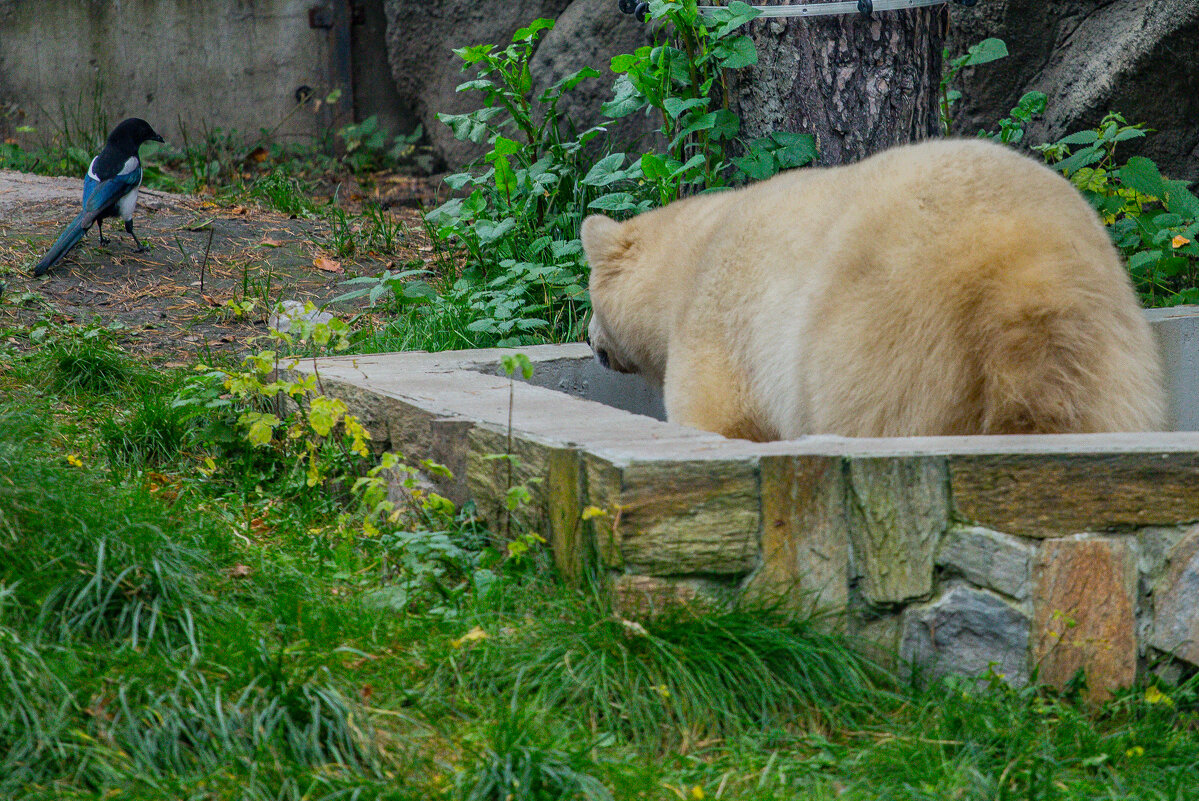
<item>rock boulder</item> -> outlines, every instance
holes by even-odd
[[[971,136],[980,128],[994,128],[1026,91],[1039,90],[1048,95],[1047,113],[1028,130],[1029,143],[1052,141],[1078,129],[1095,125],[1110,110],[1122,112],[1130,122],[1145,122],[1157,133],[1128,147],[1127,156],[1138,151],[1154,159],[1166,174],[1190,180],[1199,179],[1199,58],[1199,0],[985,0],[971,9],[953,5],[953,49],[959,52],[983,38],[998,37],[1006,42],[1011,56],[967,71],[957,83],[965,96],[956,116],[955,131]]]

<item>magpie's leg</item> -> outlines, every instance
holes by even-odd
[[[133,237],[137,247],[134,252],[143,252],[147,250],[142,244],[134,232],[132,221],[132,219],[126,219],[124,225],[126,232]]]
[[[102,246],[106,244],[110,241],[104,237],[102,229],[102,219],[97,219],[97,228],[99,235],[99,242]]]

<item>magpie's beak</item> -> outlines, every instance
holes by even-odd
[[[165,143],[165,142],[164,138],[160,135],[156,135],[149,141],[153,141],[161,143]]]

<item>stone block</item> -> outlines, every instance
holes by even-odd
[[[942,458],[908,457],[904,458],[855,458],[849,463],[847,495],[848,515],[854,568],[861,578],[860,588],[864,599],[873,604],[899,603],[928,596],[932,590],[934,555],[939,541],[948,524],[948,502],[945,464]]]
[[[937,565],[961,576],[974,585],[995,591],[1018,601],[1027,601],[1030,592],[1033,560],[1036,549],[1029,541],[981,527],[954,526],[948,530],[937,552],[936,561]]]
[[[1171,550],[1165,573],[1154,585],[1154,610],[1153,633],[1149,644],[1156,648],[1194,665],[1199,666],[1199,530],[1193,530]]]
[[[546,511],[551,545],[556,566],[564,579],[573,584],[580,583],[590,566],[594,550],[588,538],[584,536],[582,494],[583,496],[581,457],[577,449],[557,448],[550,451],[547,465],[548,469],[545,485]]]
[[[511,513],[513,518],[537,531],[544,522],[547,509],[545,481],[549,475],[551,454],[556,450],[554,446],[531,439],[513,435],[510,445],[506,431],[499,431],[483,426],[474,426],[468,433],[468,449],[466,457],[466,476],[469,496],[476,504],[479,514],[493,526],[503,530],[508,524],[507,498],[510,488],[523,485],[529,490],[532,497],[527,505]]]
[[[591,521],[601,562],[609,568],[626,568],[632,572],[657,576],[689,574],[732,576],[748,574],[757,566],[760,519],[757,465],[754,460],[650,461],[615,464],[591,453],[585,456],[587,503],[607,512]]]
[[[1136,570],[1134,549],[1127,537],[1078,536],[1048,539],[1042,545],[1034,571],[1034,659],[1040,670],[1039,679],[1048,684],[1063,685],[1080,670],[1086,670],[1090,699],[1103,700],[1114,689],[1132,684],[1136,676],[1137,646],[1135,627]]]
[[[881,664],[891,668],[896,668],[899,651],[900,636],[902,629],[903,617],[902,612],[875,617],[851,616],[848,623],[848,630],[855,647]]]
[[[992,593],[963,585],[955,585],[933,603],[906,609],[903,614],[900,648],[900,658],[933,678],[949,675],[976,677],[992,670],[1014,686],[1025,685],[1029,678],[1030,619],[1022,610]]]
[[[467,461],[469,446],[469,433],[473,426],[468,420],[454,418],[435,418],[429,422],[430,434],[429,452],[424,457],[447,468],[452,473],[449,478],[434,477],[432,480],[440,493],[458,505],[465,503],[469,498],[469,490],[467,476]],[[412,454],[419,460],[420,454]]]
[[[769,598],[793,598],[799,605],[842,610],[847,602],[849,548],[842,460],[834,457],[806,457],[766,456],[760,462],[762,524],[761,541],[761,565],[746,586],[747,593]]]
[[[699,581],[686,579],[675,579],[629,574],[615,576],[609,583],[613,610],[617,615],[635,620],[648,618],[682,609],[707,609],[716,602],[711,592],[706,592]]]
[[[1118,528],[1175,524],[1199,519],[1199,453],[1189,452],[1156,453],[1024,454],[950,456],[949,467],[955,513],[961,518],[1016,535],[1042,538]]]

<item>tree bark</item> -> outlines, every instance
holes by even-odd
[[[731,73],[730,108],[741,117],[743,138],[751,140],[777,130],[815,134],[820,164],[831,165],[852,162],[891,146],[937,136],[940,129],[937,101],[948,15],[946,4],[894,11],[877,11],[868,19],[859,14],[798,18],[760,18],[748,24],[746,31],[756,43],[758,64]],[[786,0],[776,5],[794,5],[793,0]]]

